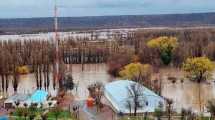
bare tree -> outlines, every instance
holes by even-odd
[[[147,106],[147,102],[145,97],[143,93],[143,89],[141,89],[141,85],[137,84],[138,83],[135,83],[131,84],[131,85],[127,87],[128,93],[128,99],[126,103],[127,103],[127,106],[132,107],[128,109],[133,110],[134,117],[135,116],[137,115],[137,111],[139,108],[143,108],[146,104]]]
[[[167,104],[166,109],[168,116],[168,120],[171,120],[172,108],[173,110],[172,106],[173,108],[172,103],[173,105],[173,100],[172,99],[168,99],[167,97],[166,102]]]

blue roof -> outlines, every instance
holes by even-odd
[[[30,98],[30,101],[33,103],[44,103],[42,102],[46,101],[48,94],[46,91],[42,90],[36,90],[32,95]]]
[[[139,100],[142,105],[142,107],[137,110],[139,113],[148,112],[154,112],[155,109],[158,108],[160,102],[164,104],[164,99],[156,94],[152,91],[145,87],[135,82],[126,80],[121,80],[117,81],[110,83],[105,86],[105,95],[106,97],[111,103],[117,112],[129,113],[130,111],[128,107],[127,108],[128,101],[133,100],[131,96],[127,93],[129,93],[128,91],[129,87],[133,84],[136,84],[140,86],[141,96]],[[147,103],[148,105],[145,104]]]
[[[6,116],[0,116],[0,120],[8,120],[10,119]]]

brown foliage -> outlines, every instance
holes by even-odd
[[[108,63],[108,73],[113,76],[116,77],[120,76],[119,75],[119,71],[123,68],[122,67],[130,63],[131,59],[131,55],[125,54],[113,54],[108,60],[107,65]]]

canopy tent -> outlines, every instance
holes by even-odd
[[[28,106],[32,104],[33,103],[42,103],[46,102],[48,96],[48,92],[47,92],[43,90],[37,90],[31,95],[20,94],[16,94],[12,96],[11,96],[7,99],[4,101],[4,107],[11,108],[9,107],[15,106],[15,103],[18,102],[19,102],[22,107],[24,105],[22,104],[27,104]]]
[[[142,94],[140,95],[138,99],[140,106],[137,110],[137,113],[152,112],[154,112],[156,108],[158,108],[160,104],[165,104],[165,102],[164,98],[161,97],[156,94],[152,91],[145,87],[135,82],[127,80],[119,80],[105,85],[105,93],[104,91],[105,96],[107,99],[111,104],[115,112],[119,113],[128,114],[130,113],[130,110],[133,111],[133,107],[128,108],[128,101],[129,101],[133,100],[133,96],[129,95],[129,90],[131,86],[132,85],[136,85],[140,86],[139,88],[139,92],[140,90]]]
[[[48,92],[47,92],[43,90],[38,90],[34,92],[29,99],[30,102],[33,103],[44,103],[46,100],[48,96]]]
[[[30,97],[28,95],[22,94],[14,94],[16,95],[11,96],[4,101],[4,103],[11,103],[18,102],[22,102],[28,99]]]
[[[17,105],[15,103],[17,102],[22,103],[28,99],[29,97],[29,95],[21,94],[16,94],[12,96],[11,96],[7,99],[4,101],[4,107],[6,108],[10,108]]]

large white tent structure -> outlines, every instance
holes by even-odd
[[[127,103],[129,102],[127,101],[132,101],[134,96],[133,97],[130,93],[129,95],[129,90],[132,85],[137,85],[139,86],[138,90],[142,93],[139,97],[138,100],[141,105],[141,107],[138,107],[137,112],[138,113],[150,112],[154,112],[156,108],[158,108],[162,103],[163,107],[165,105],[165,101],[164,98],[161,97],[156,94],[152,91],[145,87],[135,82],[127,80],[118,80],[105,85],[105,91],[104,93],[106,98],[111,104],[111,106],[115,112],[119,113],[128,114],[132,111],[134,111],[134,108],[132,107],[129,108]]]

